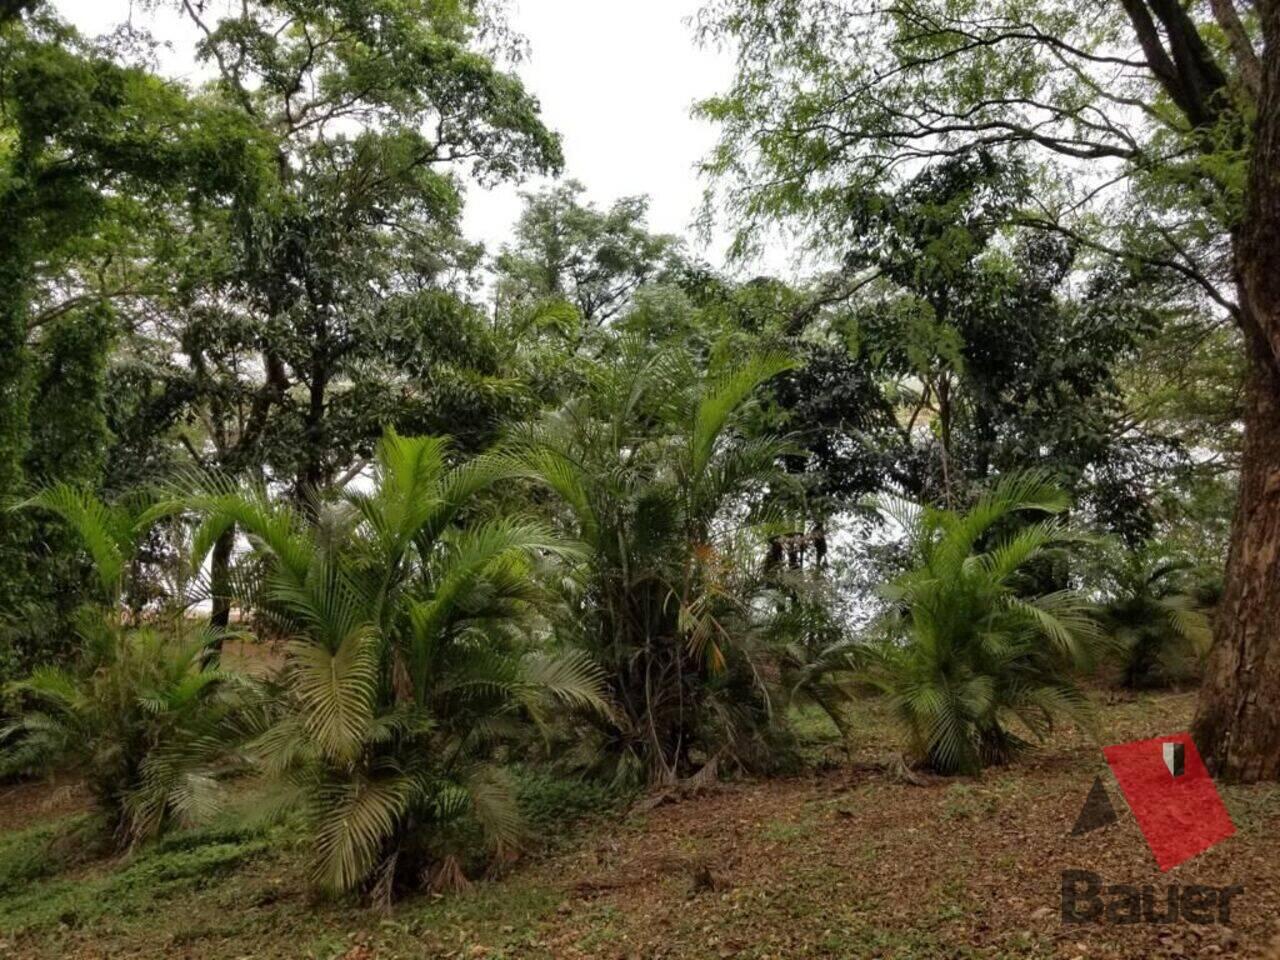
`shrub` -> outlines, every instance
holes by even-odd
[[[28,679],[11,684],[11,692],[21,696],[28,709],[1,730],[0,771],[6,774],[68,768],[81,774],[121,846],[154,838],[172,824],[204,822],[219,806],[218,773],[227,763],[236,739],[236,719],[247,701],[247,688],[239,678],[201,662],[210,637],[205,633],[184,641],[149,628],[108,634],[106,649],[98,648],[92,668],[81,674],[55,667],[38,668]]]
[[[251,539],[261,577],[242,597],[289,637],[279,715],[253,744],[265,767],[288,784],[310,827],[314,882],[326,891],[370,890],[380,900],[404,886],[454,887],[465,883],[464,867],[478,833],[496,855],[510,851],[521,836],[518,806],[498,756],[499,746],[554,710],[601,709],[599,670],[582,655],[553,656],[537,651],[531,635],[544,594],[533,572],[536,557],[571,553],[573,548],[536,522],[512,518],[457,520],[480,492],[508,474],[501,460],[481,457],[451,468],[447,440],[402,437],[390,430],[379,443],[373,490],[346,493],[337,504],[316,505],[314,518],[268,498],[264,491],[218,487],[191,500],[206,518],[199,542],[209,544],[232,522]]]
[[[1191,562],[1137,551],[1127,553],[1119,563],[1109,565],[1099,615],[1102,627],[1113,640],[1119,668],[1119,683],[1130,690],[1174,685],[1197,679],[1212,641],[1212,629],[1206,612],[1196,596]]]
[[[1006,762],[1027,743],[1009,725],[1014,720],[1033,735],[1041,738],[1059,715],[1087,721],[1089,704],[1073,673],[1090,665],[1099,648],[1099,632],[1086,597],[1070,588],[1041,594],[1033,571],[1037,560],[1073,539],[1059,515],[1069,506],[1069,499],[1036,472],[1002,479],[963,514],[881,497],[877,509],[901,525],[911,545],[916,565],[882,588],[893,609],[880,623],[880,638],[842,649],[859,681],[886,695],[906,732],[914,760],[942,774],[975,773],[987,764]]]
[[[667,783],[732,762],[749,765],[767,754],[774,723],[771,686],[778,676],[774,638],[761,628],[753,603],[766,584],[754,568],[763,542],[753,531],[752,505],[770,485],[782,483],[778,460],[790,448],[778,437],[750,437],[741,427],[758,387],[793,364],[786,356],[771,354],[705,369],[683,348],[654,348],[639,339],[622,337],[612,361],[592,366],[586,392],[522,434],[520,458],[529,474],[555,491],[567,509],[561,516],[589,551],[572,584],[564,639],[604,666],[614,710],[572,736],[576,762],[623,780]]]
[[[239,719],[251,696],[247,682],[206,662],[205,654],[218,635],[204,627],[193,631],[180,615],[160,626],[131,626],[120,602],[134,545],[157,512],[137,505],[107,505],[88,493],[61,485],[47,489],[27,503],[62,516],[78,534],[90,555],[103,594],[101,603],[83,608],[77,617],[82,651],[77,668],[40,666],[25,679],[10,684],[7,691],[20,705],[19,717],[0,728],[0,776],[73,767],[84,778],[120,846],[131,845],[159,835],[172,824],[197,822],[215,811],[218,800],[217,775],[231,757]]]

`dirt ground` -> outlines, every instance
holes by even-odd
[[[1236,836],[1162,875],[1113,782],[1109,785],[1119,822],[1081,837],[1070,833],[1096,775],[1107,773],[1098,743],[1067,729],[1031,758],[978,779],[909,783],[885,765],[895,746],[886,727],[866,726],[855,756],[823,772],[795,779],[726,784],[699,796],[635,809],[621,820],[597,822],[556,852],[526,858],[507,876],[458,897],[408,899],[386,916],[352,905],[311,903],[298,889],[298,851],[270,850],[200,882],[139,899],[132,892],[121,915],[42,924],[0,908],[0,957],[330,957],[357,960],[398,957],[508,958],[992,958],[1095,958],[1234,957],[1280,959],[1280,921],[1280,787],[1229,787],[1222,791],[1237,828]],[[1093,871],[1108,884],[1150,885],[1160,906],[1170,885],[1242,886],[1227,924],[1063,924],[1060,915],[1061,875],[1067,869]],[[1172,694],[1109,705],[1103,711],[1105,743],[1184,730],[1194,696]],[[0,794],[0,829],[13,829],[12,803],[32,805],[12,791]]]

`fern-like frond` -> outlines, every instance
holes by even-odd
[[[305,640],[292,641],[289,646],[290,684],[301,706],[303,724],[321,752],[337,761],[350,761],[359,755],[364,734],[373,716],[378,661],[375,636],[371,627],[365,626],[355,630],[343,639],[332,652],[321,644]]]

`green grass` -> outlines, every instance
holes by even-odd
[[[455,896],[406,898],[389,917],[354,900],[314,901],[306,888],[305,855],[291,823],[249,825],[229,815],[223,823],[203,829],[177,833],[124,857],[107,856],[95,821],[89,816],[70,817],[0,836],[0,955],[11,938],[41,950],[34,956],[73,954],[75,943],[147,945],[159,957],[191,948],[201,955],[241,956],[250,942],[255,956],[338,958],[364,939],[412,957],[427,942],[437,943],[441,950],[480,947],[490,960],[515,950],[522,956],[541,955],[535,936],[537,925],[561,903],[564,893],[516,878],[500,883],[479,883],[469,892]],[[516,773],[517,796],[529,824],[532,848],[544,850],[565,845],[594,819],[616,818],[632,796],[626,791],[524,768]],[[240,807],[252,808],[255,795],[242,796]]]
[[[107,917],[125,918],[162,912],[165,902],[179,893],[208,887],[226,874],[268,850],[268,841],[260,831],[229,827],[175,835],[135,854],[117,868],[112,863],[99,864],[97,870],[73,877],[50,877],[57,866],[38,874],[26,867],[27,879],[20,892],[11,891],[0,902],[0,933],[26,932],[59,926],[75,927]],[[17,835],[21,840],[10,839],[10,844],[19,848],[50,841],[38,828]],[[21,859],[15,856],[8,863],[23,871]]]
[[[617,817],[637,795],[636,789],[612,785],[579,777],[568,777],[531,767],[518,767],[515,772],[517,798],[529,835],[544,844],[553,844],[558,840],[575,835],[583,820]]]
[[[97,824],[90,816],[84,815],[54,820],[19,831],[0,835],[0,910],[4,899],[18,893],[33,882],[52,876],[65,869],[82,857],[85,850],[93,845],[91,837]]]
[[[765,823],[761,831],[762,838],[768,841],[783,843],[793,843],[812,835],[815,829],[815,824],[811,821],[786,821],[774,820]]]
[[[302,857],[286,825],[272,828],[225,825],[176,834],[125,858],[78,862],[66,857],[41,857],[42,853],[57,849],[88,818],[73,818],[6,835],[0,843],[0,953],[10,937],[43,950],[33,955],[54,957],[74,952],[73,944],[88,941],[95,945],[146,942],[151,956],[163,956],[199,945],[201,955],[242,956],[251,941],[254,956],[330,958],[345,956],[355,943],[367,938],[410,955],[425,942],[464,942],[467,949],[482,945],[489,960],[504,956],[502,951],[532,944],[536,925],[558,905],[563,894],[517,880],[499,884],[478,884],[471,892],[446,898],[422,897],[405,900],[390,917],[350,901],[314,901],[305,893]]]

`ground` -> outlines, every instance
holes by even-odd
[[[240,824],[204,829],[121,859],[85,863],[59,872],[79,838],[73,785],[7,787],[0,800],[0,956],[18,958],[445,958],[1007,958],[1268,957],[1280,931],[1280,787],[1224,787],[1238,835],[1162,875],[1122,802],[1119,823],[1078,838],[1069,834],[1095,776],[1105,770],[1098,741],[1075,729],[1061,730],[1034,756],[976,779],[912,783],[894,771],[894,735],[883,717],[869,710],[856,728],[854,756],[847,759],[833,746],[830,731],[808,716],[800,718],[816,773],[787,779],[727,784],[698,796],[646,802],[581,823],[573,833],[543,844],[504,876],[456,896],[405,900],[385,914],[350,903],[316,903],[302,890],[302,852],[276,830]],[[1244,885],[1227,925],[1063,925],[1059,912],[1061,872],[1088,869],[1112,883],[1152,884],[1159,904],[1169,884]],[[1184,730],[1195,700],[1191,694],[1160,694],[1101,706],[1099,741],[1109,743]],[[563,803],[576,809],[595,807],[568,794]]]

